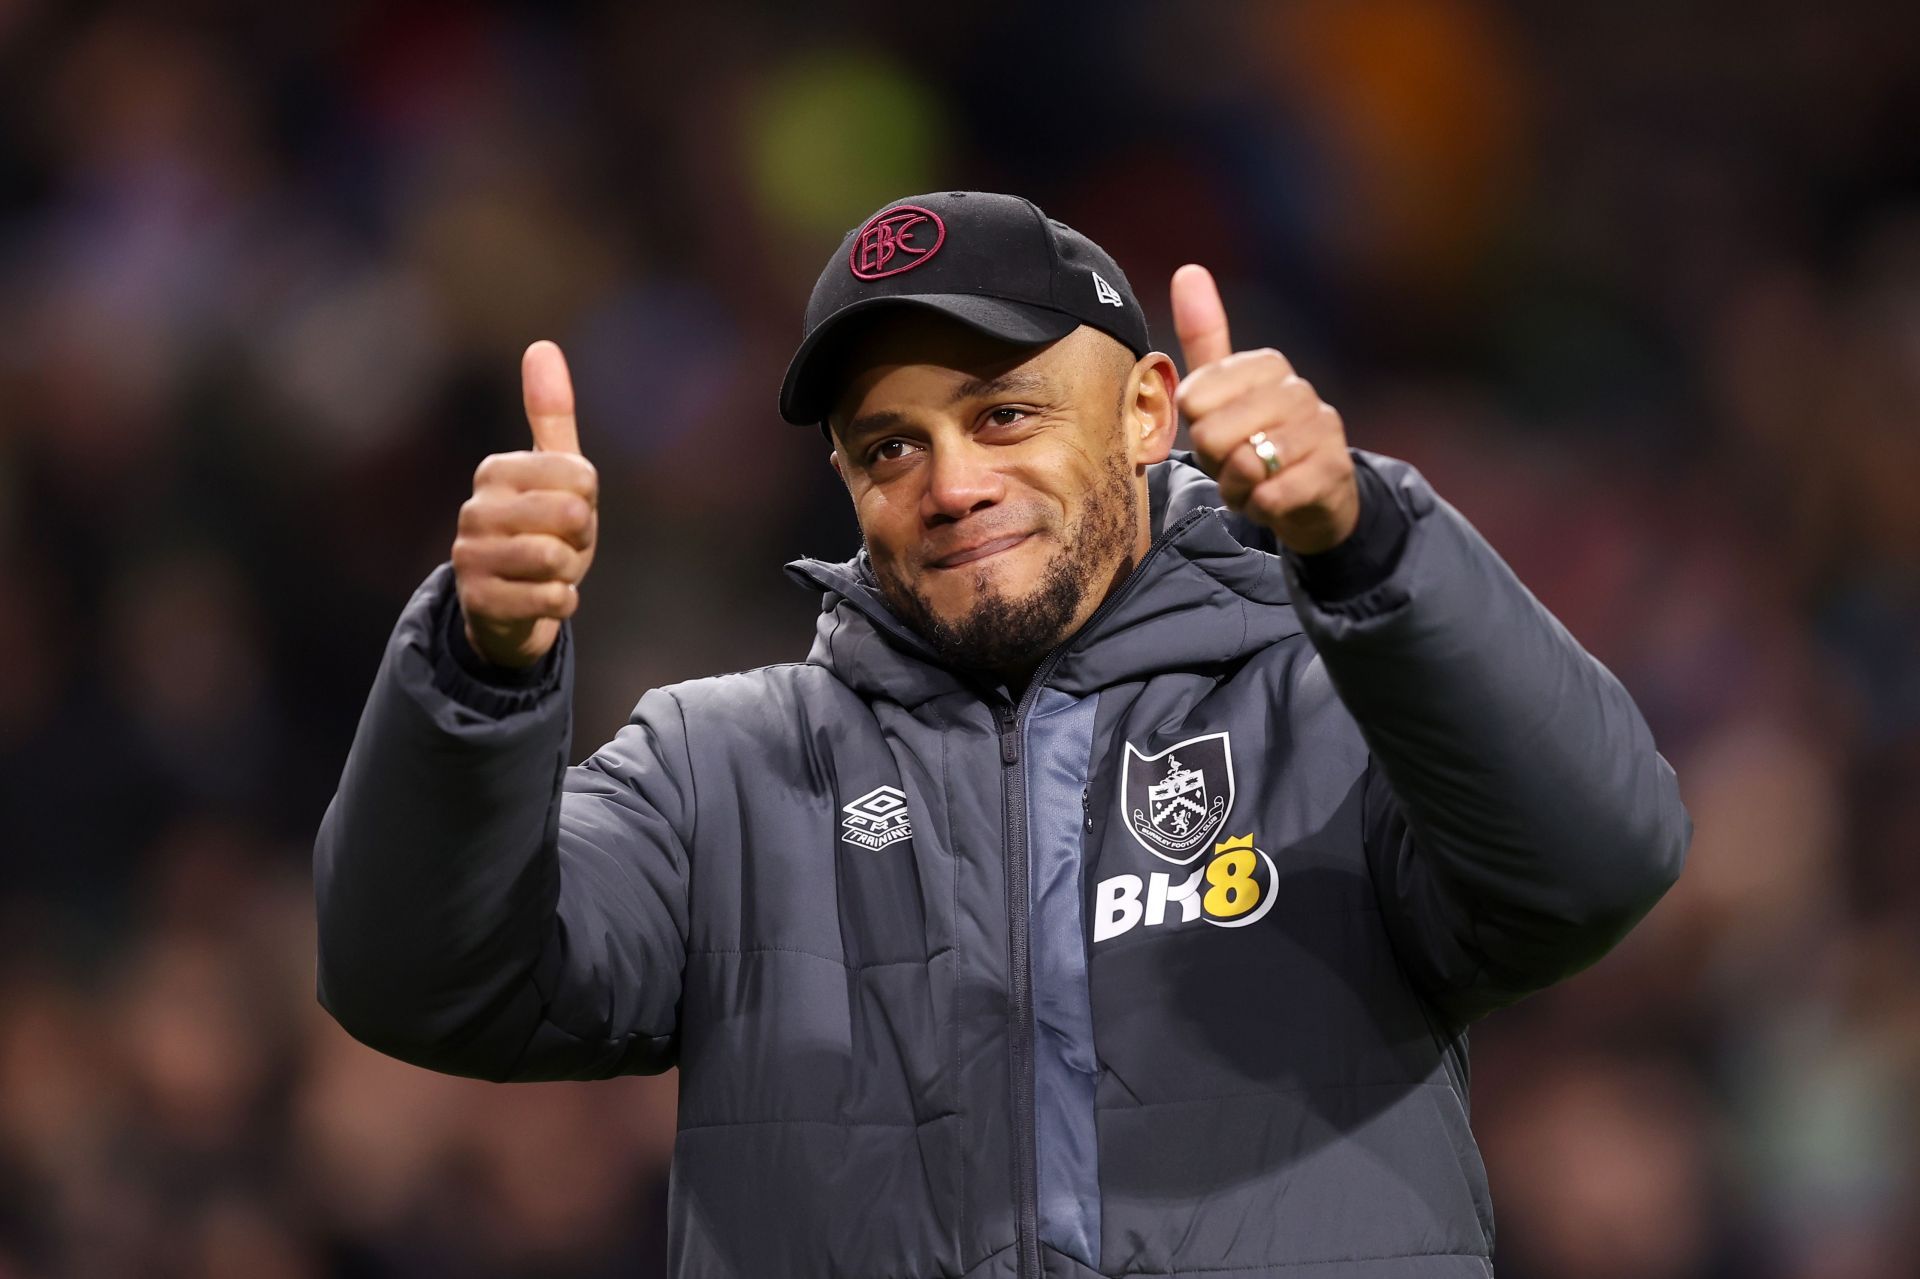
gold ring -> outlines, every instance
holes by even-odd
[[[1277,448],[1263,430],[1250,435],[1248,442],[1252,444],[1255,453],[1264,465],[1267,477],[1271,478],[1279,472],[1282,466]]]

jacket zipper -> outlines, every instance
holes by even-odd
[[[1020,738],[1025,711],[1038,684],[1036,678],[1017,706],[1003,701],[995,707],[1000,727],[1001,760],[1005,771],[1006,899],[1008,909],[1011,1019],[1009,1047],[1015,1133],[1015,1187],[1018,1209],[1017,1270],[1022,1279],[1038,1279],[1041,1273],[1037,1227],[1037,1160],[1035,1134],[1034,1029],[1030,967],[1029,886],[1025,775],[1020,760]]]
[[[1017,704],[1000,697],[995,704],[1005,785],[1003,820],[1006,837],[1006,902],[1008,911],[1011,1021],[1009,1048],[1014,1108],[1016,1192],[1018,1196],[1018,1275],[1023,1279],[1040,1279],[1043,1272],[1038,1235],[1037,1154],[1035,1131],[1035,1025],[1033,1016],[1030,947],[1030,882],[1025,771],[1021,751],[1025,719],[1056,665],[1082,633],[1087,633],[1130,594],[1162,547],[1186,526],[1206,514],[1205,509],[1191,513],[1155,540],[1121,586],[1106,598],[1082,627],[1042,659]]]

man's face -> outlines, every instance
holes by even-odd
[[[898,311],[868,329],[854,347],[845,384],[830,419],[836,445],[834,465],[848,486],[876,577],[889,606],[954,665],[1002,673],[1025,671],[1083,623],[1147,548],[1144,467],[1166,456],[1174,427],[1172,362],[1158,352],[1138,361],[1119,342],[1088,326],[1044,347],[1012,347],[929,312]]]

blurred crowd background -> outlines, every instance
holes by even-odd
[[[1355,443],[1415,461],[1638,698],[1678,773],[1698,831],[1683,881],[1621,948],[1594,969],[1475,1028],[1474,1109],[1495,1195],[1502,1279],[1906,1279],[1920,1268],[1920,23],[1912,1],[1366,0],[791,5],[667,4],[0,0],[0,1278],[639,1279],[661,1273],[673,1078],[503,1088],[416,1072],[355,1045],[313,1002],[310,846],[393,617],[446,549],[478,459],[523,442],[517,355],[542,335],[567,347],[581,395],[582,441],[603,475],[603,540],[580,619],[576,759],[610,736],[648,686],[805,654],[817,600],[782,579],[785,558],[850,555],[858,538],[815,433],[778,422],[774,396],[812,279],[842,233],[887,198],[947,186],[1023,192],[1114,251],[1170,346],[1165,279],[1187,259],[1215,268],[1241,345],[1280,345],[1343,412]]]

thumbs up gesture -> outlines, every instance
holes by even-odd
[[[1176,400],[1188,419],[1190,439],[1202,467],[1215,478],[1228,507],[1271,529],[1284,544],[1301,554],[1324,551],[1347,539],[1359,517],[1359,494],[1341,418],[1279,352],[1270,348],[1235,353],[1231,346],[1226,313],[1213,277],[1204,267],[1187,264],[1172,277],[1172,313],[1189,372],[1176,389]]]
[[[523,400],[532,435],[533,449],[489,455],[476,468],[473,495],[461,506],[451,557],[469,644],[486,660],[502,667],[525,667],[541,660],[557,640],[561,621],[574,613],[579,603],[578,587],[592,561],[597,531],[598,472],[580,453],[570,375],[558,345],[540,340],[528,348],[522,362]]]

